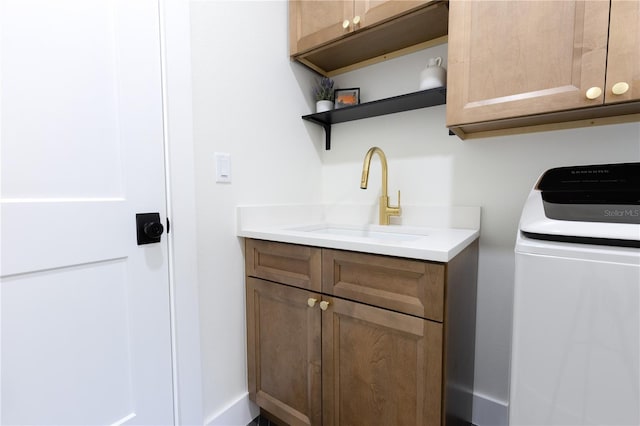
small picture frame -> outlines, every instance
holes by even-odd
[[[350,88],[348,89],[336,89],[334,93],[335,99],[335,109],[341,108],[354,105],[358,105],[360,102],[360,88]]]

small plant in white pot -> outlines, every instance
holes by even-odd
[[[327,111],[333,109],[334,89],[334,81],[327,77],[322,77],[318,82],[317,86],[314,89],[314,94],[316,101],[316,112],[322,112]]]

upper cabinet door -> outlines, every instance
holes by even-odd
[[[618,0],[613,0],[611,6],[609,42],[605,99],[606,103],[613,103],[640,100],[640,1]]]
[[[379,23],[401,15],[426,4],[432,2],[432,0],[415,0],[411,1],[397,0],[354,0],[354,16],[355,24],[353,28],[355,30]]]
[[[289,54],[294,59],[323,75],[328,76],[338,74],[411,51],[423,49],[427,43],[440,43],[445,41],[448,25],[448,2],[444,0],[289,0]]]
[[[345,35],[350,31],[354,5],[353,0],[342,1],[338,0],[293,0],[289,2],[290,28],[290,55],[295,55],[333,40]],[[343,25],[346,20],[348,24],[346,29]]]
[[[479,1],[452,0],[450,4],[449,19],[447,126],[523,116],[603,104],[606,64],[609,2],[594,1]],[[590,100],[585,93],[592,87],[599,88],[602,93]],[[620,27],[621,33],[629,30],[625,27]],[[595,88],[590,94],[599,92]]]

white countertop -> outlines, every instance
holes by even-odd
[[[479,237],[480,207],[403,206],[403,223],[385,226],[365,224],[370,212],[370,206],[351,206],[296,205],[292,206],[238,206],[237,236],[243,237],[297,244],[442,262],[448,262]],[[336,215],[340,215],[340,220],[336,222]]]

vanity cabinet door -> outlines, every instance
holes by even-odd
[[[607,60],[607,41],[609,26],[609,1],[477,1],[451,0],[449,15],[447,126],[481,122],[602,105],[604,100],[603,94],[590,99],[586,92],[593,87],[604,89]],[[629,31],[625,26],[620,31]]]
[[[339,250],[324,249],[322,259],[322,291],[328,294],[441,322],[444,318],[445,278],[445,264],[439,263]]]
[[[319,294],[304,290],[259,279],[248,277],[246,285],[247,299],[247,337],[249,398],[262,408],[291,426],[304,425],[320,425],[322,420],[321,405],[321,311],[316,304],[309,306],[309,299],[321,300]]]
[[[314,247],[302,246],[291,244],[251,239],[247,239],[245,245],[245,267],[247,275],[314,291],[321,291],[321,249]]]
[[[369,425],[387,425],[420,426],[441,424],[442,384],[442,324],[407,315],[337,298],[323,297],[329,304],[322,317],[322,334],[323,426]]]

